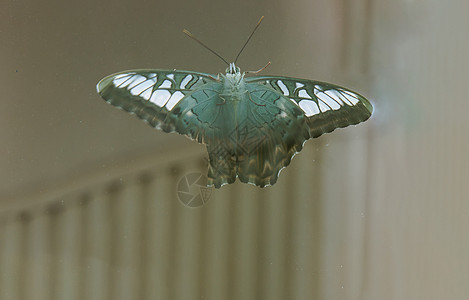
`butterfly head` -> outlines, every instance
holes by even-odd
[[[240,68],[236,67],[234,63],[230,63],[228,68],[226,69],[226,73],[225,75],[221,74],[222,78],[226,79],[225,80],[225,85],[228,87],[233,87],[238,88],[244,84],[242,84],[245,74],[246,73],[241,73]]]
[[[236,66],[235,65],[234,63],[230,63],[228,68],[226,70],[226,74],[230,74],[234,75],[236,74],[240,74],[240,68]]]

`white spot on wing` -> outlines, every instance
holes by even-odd
[[[293,98],[289,98],[294,104],[298,106],[298,104]]]
[[[150,88],[148,89],[141,94],[140,93],[140,97],[144,98],[145,100],[149,100],[152,94],[152,89]]]
[[[320,100],[318,100],[319,107],[321,112],[324,112],[330,110],[331,108],[325,104],[325,103]]]
[[[289,93],[288,89],[284,83],[280,80],[279,81],[278,79],[277,84],[283,93],[285,95],[289,95]]]
[[[171,88],[172,84],[170,80],[164,80],[162,84],[158,87],[161,88]]]
[[[151,102],[155,104],[160,107],[163,107],[169,99],[171,97],[171,93],[169,91],[165,90],[155,90],[149,100]]]
[[[129,79],[132,75],[133,74],[118,74],[113,80],[113,84],[117,87],[118,87]]]
[[[166,77],[172,80],[174,80],[174,74],[167,74]]]
[[[323,92],[323,87],[319,85],[315,85],[314,88],[313,93],[314,91],[314,95],[317,95],[317,93]]]
[[[349,91],[347,91],[343,90],[342,93],[343,96],[348,100],[354,104],[352,105],[356,105],[359,101],[359,99],[357,95]]]
[[[297,89],[300,88],[304,87],[304,84],[297,82],[296,83],[296,87]]]
[[[185,89],[188,83],[192,80],[193,76],[189,74],[190,75],[188,75],[185,77],[184,78],[181,82],[180,87],[181,89]]]
[[[309,117],[320,113],[319,109],[317,105],[314,101],[310,100],[303,100],[299,102],[299,104],[300,108],[304,111],[306,116]]]
[[[119,79],[123,77],[128,77],[133,75],[134,74],[124,73],[123,74],[119,74],[114,77],[114,80]]]
[[[312,97],[306,92],[307,91],[303,89],[301,90],[300,90],[298,94],[299,96],[299,97],[308,99],[312,99]]]
[[[138,95],[147,90],[147,89],[151,90],[151,87],[155,82],[157,80],[153,79],[149,79],[139,84],[131,89],[130,92],[133,95]]]
[[[139,75],[134,75],[133,77],[129,79],[129,83],[130,82],[127,87],[128,90],[130,90],[134,87],[138,85],[146,80],[146,77]],[[125,83],[124,85],[126,85]]]
[[[172,109],[184,96],[184,94],[178,91],[176,91],[171,97],[171,98],[166,105],[166,107],[168,110],[172,110]]]
[[[329,109],[332,108],[333,110],[337,110],[341,108],[341,105],[327,94],[324,92],[319,92],[321,93],[317,93],[316,95],[319,100],[321,100],[331,108],[327,108]],[[341,103],[343,102],[339,100]],[[321,109],[322,111],[322,108]]]
[[[342,94],[341,94],[336,90],[328,90],[324,92],[324,94],[337,102],[341,105],[343,105],[343,98]]]

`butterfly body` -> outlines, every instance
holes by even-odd
[[[98,83],[97,90],[106,101],[129,112],[134,113],[152,126],[167,132],[177,132],[206,145],[210,162],[208,172],[209,184],[218,187],[228,183],[233,183],[237,177],[243,182],[263,186],[274,184],[281,169],[289,164],[293,155],[301,150],[305,141],[340,127],[356,124],[369,118],[373,108],[365,98],[347,89],[331,84],[308,80],[273,76],[247,77],[232,63],[224,74],[216,76],[199,72],[168,70],[139,70],[127,71],[107,76]]]

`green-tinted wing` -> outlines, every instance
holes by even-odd
[[[284,96],[289,98],[301,108],[307,117],[307,123],[310,129],[310,134],[313,138],[332,131],[337,128],[348,127],[346,126],[357,124],[366,120],[371,116],[373,108],[371,104],[367,99],[360,95],[343,87],[323,82],[292,78],[271,76],[245,78],[247,82],[262,84],[272,88]]]
[[[109,103],[128,112],[136,114],[141,119],[147,122],[153,127],[160,129],[166,132],[177,131],[174,122],[178,120],[169,116],[174,107],[193,91],[199,89],[209,83],[215,82],[213,75],[196,72],[171,70],[131,70],[110,75],[104,78],[98,83],[97,88],[98,93]],[[188,134],[185,132],[179,132],[183,134]]]

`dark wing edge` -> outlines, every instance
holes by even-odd
[[[342,128],[363,122],[370,118],[373,111],[373,106],[366,98],[359,94],[344,87],[324,82],[285,77],[273,76],[263,76],[246,78],[246,82],[260,84],[268,86],[295,103],[304,111],[307,118],[307,123],[310,129],[310,137],[315,138],[333,131],[337,128]]]
[[[138,69],[119,72],[105,77],[99,81],[96,87],[97,91],[104,100],[116,107],[135,115],[153,127],[168,132],[174,131],[174,126],[165,123],[172,108],[188,94],[197,88],[215,80],[214,75],[197,72],[174,70]]]

